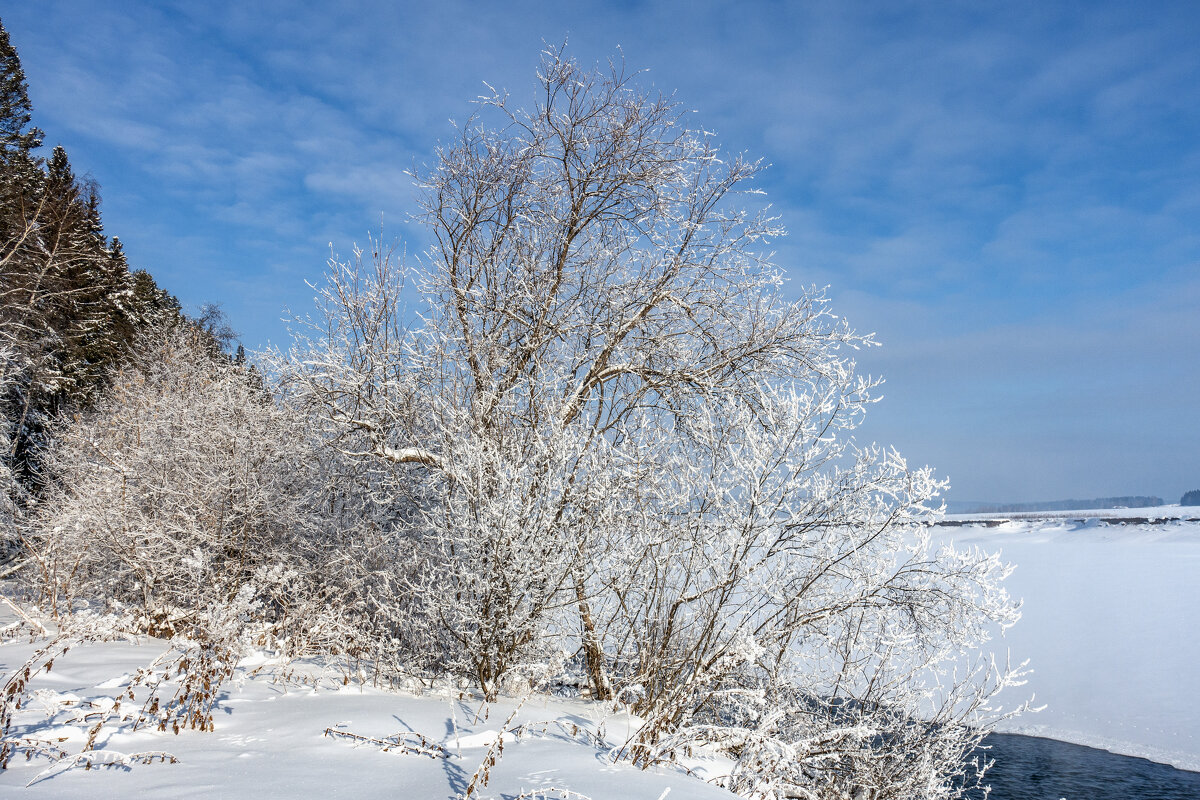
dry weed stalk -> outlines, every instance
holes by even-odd
[[[344,738],[359,743],[376,745],[383,752],[396,750],[403,754],[426,756],[432,759],[449,759],[458,757],[441,745],[416,732],[403,732],[382,738],[365,736],[331,727],[327,727],[324,732],[325,736],[333,738]]]
[[[49,767],[41,772],[25,785],[27,787],[83,764],[85,770],[104,767],[128,767],[134,764],[150,764],[157,760],[161,763],[178,763],[178,759],[171,754],[161,751],[149,751],[127,754],[111,750],[93,750],[62,757]]]

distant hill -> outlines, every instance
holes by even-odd
[[[1001,504],[965,502],[948,504],[949,513],[977,514],[982,513],[1013,513],[1047,511],[1064,511],[1090,509],[1107,509],[1155,507],[1165,505],[1162,498],[1151,496],[1122,496],[1081,500],[1075,499],[1028,503]]]

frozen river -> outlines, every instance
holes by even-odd
[[[938,530],[941,537],[1002,552],[1004,559],[1018,566],[1007,585],[1014,596],[1024,599],[1023,620],[997,643],[1000,656],[1007,647],[1015,662],[1029,658],[1033,672],[1020,692],[1033,693],[1046,710],[1010,721],[1001,730],[1057,739],[1200,771],[1200,590],[1200,521],[1185,519],[1200,515],[1200,508],[1164,508],[1072,513],[1019,518],[989,527],[968,517],[951,517],[949,522],[970,524]],[[1151,514],[1176,518],[1142,522],[1141,518]],[[1123,525],[1113,518],[1131,518]],[[1064,795],[1046,794],[1051,800]]]

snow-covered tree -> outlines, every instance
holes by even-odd
[[[306,556],[307,487],[295,463],[303,464],[305,437],[281,415],[245,372],[214,356],[198,331],[182,326],[163,334],[161,341],[145,341],[138,359],[115,374],[109,394],[91,411],[61,422],[50,464],[58,480],[40,504],[33,526],[32,574],[50,608],[66,608],[74,597],[99,602],[135,615],[144,629],[162,633],[182,632],[203,624],[202,614],[211,604],[231,601],[244,586],[296,570]]]
[[[93,409],[58,419],[46,467],[57,477],[26,521],[29,564],[22,573],[50,613],[70,613],[75,598],[130,616],[141,630],[205,640],[219,628],[228,635],[230,608],[249,601],[255,613],[244,621],[244,631],[287,654],[318,653],[369,661],[379,669],[397,670],[404,653],[418,650],[410,633],[397,625],[406,604],[399,582],[405,573],[396,566],[409,560],[405,541],[395,535],[394,510],[373,500],[370,478],[316,438],[308,422],[279,407],[252,366],[236,363],[220,351],[210,333],[194,324],[183,324],[141,336],[132,358],[112,375],[109,388]]]
[[[492,695],[506,674],[544,667],[549,652],[575,653],[594,697],[625,699],[648,721],[625,754],[642,765],[671,758],[697,744],[714,744],[738,758],[735,787],[757,796],[938,797],[953,795],[993,693],[1012,679],[1010,670],[966,667],[961,658],[1018,614],[1000,585],[1007,568],[988,554],[933,548],[924,527],[943,483],[882,447],[857,447],[850,436],[871,401],[875,381],[856,375],[851,353],[874,343],[834,315],[817,289],[790,301],[765,248],[782,230],[766,208],[750,209],[759,162],[720,155],[711,135],[691,127],[675,101],[642,90],[620,64],[591,73],[554,50],[542,61],[536,101],[524,108],[500,93],[489,96],[418,180],[432,245],[417,267],[407,268],[376,243],[346,263],[333,258],[316,317],[274,365],[286,402],[316,420],[334,451],[369,472],[374,490],[393,504],[411,547],[405,624],[436,645],[443,664],[470,673]]]
[[[27,153],[41,145],[42,131],[31,125],[32,117],[25,75],[15,48],[11,44],[7,30],[0,23],[0,157],[5,158],[18,153]]]
[[[26,486],[34,489],[45,478],[39,456],[47,444],[45,424],[56,413],[88,407],[102,390],[111,371],[125,358],[140,329],[179,320],[179,305],[157,288],[147,274],[131,275],[119,241],[108,242],[103,230],[99,190],[94,181],[77,178],[64,148],[55,147],[47,160],[36,155],[43,133],[31,125],[31,109],[24,75],[15,49],[0,24],[0,344],[13,354],[3,365],[5,390],[0,396],[0,412],[9,424],[12,443],[9,459]]]
[[[0,22],[0,207],[13,207],[34,197],[41,178],[40,162],[33,152],[42,145],[43,132],[32,124],[32,107],[29,99],[27,81],[17,53],[4,26]],[[7,214],[0,214],[0,228],[7,238],[10,221]]]

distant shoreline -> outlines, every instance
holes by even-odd
[[[1007,512],[977,511],[973,512],[948,513],[940,520],[930,521],[933,525],[943,527],[958,527],[970,525],[981,525],[985,527],[996,527],[1007,522],[1028,521],[1075,521],[1082,523],[1117,525],[1152,524],[1162,522],[1200,522],[1200,507],[1173,504],[1149,507],[1111,508],[1098,507],[1058,510]]]
[[[1001,503],[974,501],[953,501],[948,503],[948,509],[957,514],[999,513],[1003,514],[1057,511],[1098,510],[1120,510],[1136,508],[1157,508],[1167,505],[1161,497],[1153,496],[1113,496],[1091,499],[1071,499],[1037,502],[1011,503]]]

